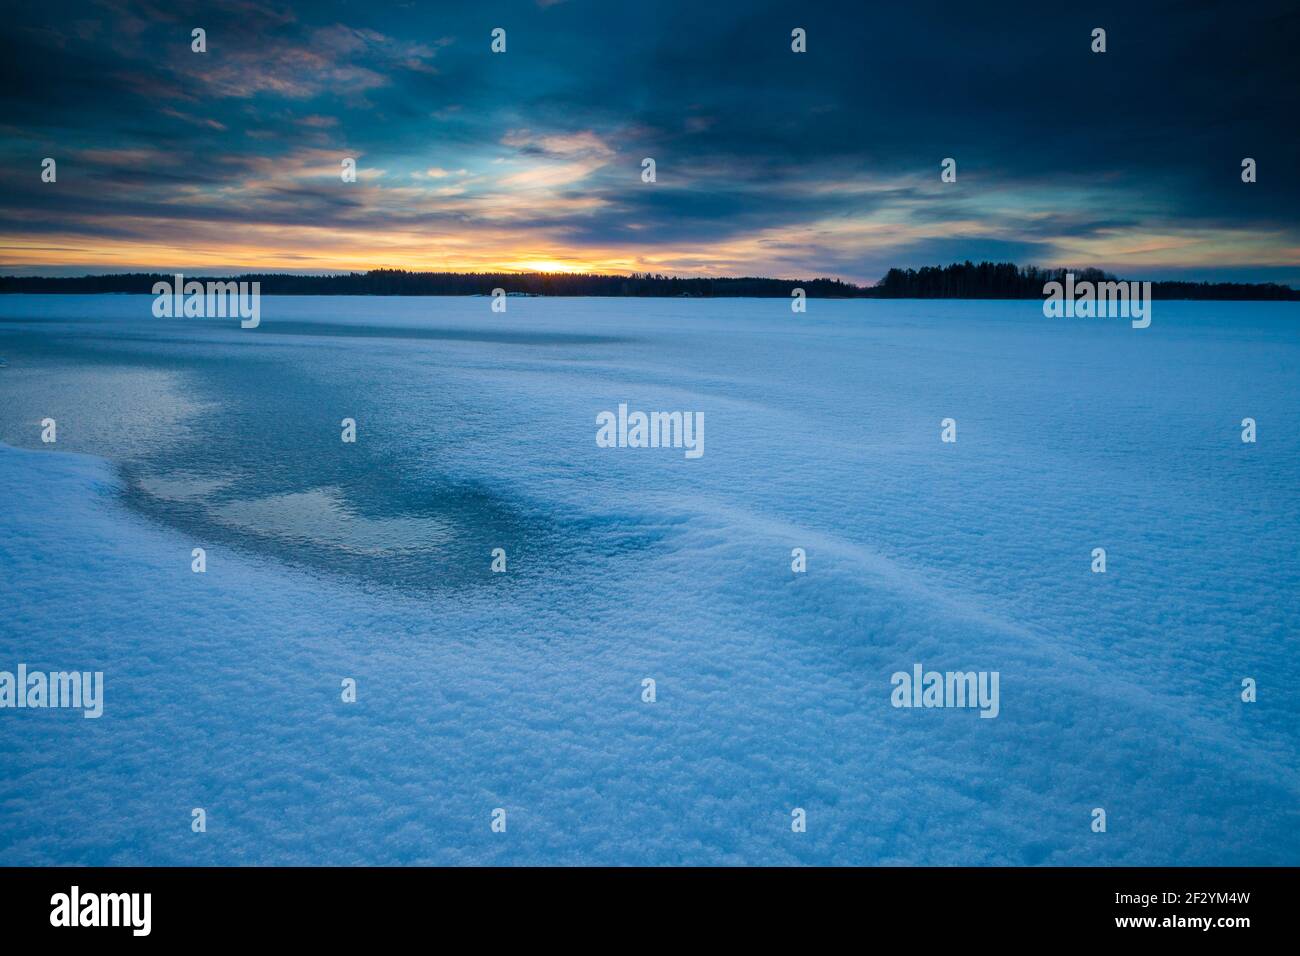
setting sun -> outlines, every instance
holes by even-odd
[[[575,274],[595,272],[601,271],[586,265],[577,264],[550,259],[531,259],[507,263],[507,268],[514,271],[537,273],[554,273]]]

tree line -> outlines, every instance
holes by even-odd
[[[783,279],[756,277],[682,277],[643,273],[624,276],[598,274],[417,272],[389,269],[329,275],[254,273],[231,276],[186,276],[186,281],[258,281],[263,295],[345,295],[416,296],[490,295],[498,287],[509,293],[548,296],[639,297],[790,297],[794,288],[802,288],[809,298],[925,298],[1042,299],[1047,281],[1064,282],[1067,271],[1074,273],[1075,281],[1119,281],[1099,269],[1049,269],[1005,263],[967,262],[941,266],[889,270],[879,283],[866,287],[831,278]],[[72,277],[0,276],[0,293],[118,293],[151,294],[155,282],[171,281],[174,276],[155,272]],[[1159,281],[1152,284],[1152,296],[1160,299],[1298,300],[1300,291],[1275,283],[1246,283]]]
[[[989,299],[1041,299],[1047,282],[1065,283],[1067,273],[1072,273],[1076,284],[1086,281],[1092,283],[1120,281],[1116,276],[1095,268],[1073,269],[1044,269],[1033,266],[1020,267],[1012,263],[966,262],[941,267],[932,266],[915,269],[890,269],[881,281],[866,291],[869,296],[883,298],[966,298]],[[1300,292],[1288,286],[1274,283],[1191,282],[1186,281],[1152,281],[1152,298],[1165,299],[1247,300],[1300,300]]]

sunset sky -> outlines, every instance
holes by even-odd
[[[1057,5],[866,3],[537,0],[478,2],[105,2],[8,4],[0,33],[0,271],[17,275],[153,270],[353,271],[379,267],[469,271],[583,271],[878,279],[887,268],[986,258],[1047,266],[1100,266],[1127,277],[1300,282],[1299,18],[1294,2],[1243,3],[1225,14],[1202,3]],[[792,28],[807,29],[808,53],[790,52]],[[1258,160],[1258,183],[1241,182],[1242,158]],[[57,159],[57,183],[40,182],[42,158]],[[1092,54],[1090,32],[1106,27],[1108,52]],[[192,28],[206,29],[208,53],[191,53]],[[939,181],[944,157],[957,159],[957,183]],[[357,159],[357,182],[341,182],[342,158]],[[657,183],[641,182],[642,158],[656,159]],[[507,53],[490,52],[494,27],[506,29]]]

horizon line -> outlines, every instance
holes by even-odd
[[[749,281],[835,284],[862,291],[880,288],[891,271],[919,274],[923,270],[945,270],[967,266],[1013,267],[1022,275],[1030,270],[1052,275],[1092,275],[1120,281],[1148,281],[1152,284],[1257,287],[1277,287],[1295,292],[1300,291],[1288,283],[1274,281],[1252,282],[1204,279],[1145,279],[1120,276],[1099,267],[1046,267],[988,260],[975,261],[968,259],[941,265],[890,268],[885,275],[871,283],[861,283],[831,275],[794,277],[754,275],[725,275],[703,276],[647,272],[616,273],[560,270],[541,271],[493,270],[417,270],[394,266],[384,266],[368,269],[280,271],[263,271],[255,268],[187,270],[183,268],[142,267],[124,271],[85,272],[81,274],[31,273],[7,273],[0,265],[0,284],[22,280],[67,282],[100,279],[122,279],[137,276],[184,276],[234,279],[249,276],[319,279],[362,277],[388,273],[419,277],[507,277],[548,280],[615,279],[686,283],[729,282]]]

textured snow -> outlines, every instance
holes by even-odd
[[[0,296],[0,668],[104,670],[105,713],[0,710],[0,864],[666,863],[755,864],[1295,864],[1300,862],[1297,683],[1300,312],[1293,304],[1157,303],[1150,330],[1118,320],[1045,320],[1036,302],[811,302],[805,316],[778,300],[510,300],[508,314],[491,314],[488,299],[265,298],[257,331],[226,322],[152,320],[149,297]],[[693,462],[674,449],[597,449],[594,416],[623,402],[637,409],[704,411],[708,450]],[[920,661],[928,670],[999,670],[1002,712],[892,709],[889,676]],[[39,421],[58,419],[58,445],[41,446]],[[790,548],[807,549],[808,573],[790,573]],[[1107,574],[1089,572],[1092,548],[1107,548]],[[357,444],[339,442],[342,418],[358,420]],[[958,420],[958,443],[939,442],[943,417]],[[207,574],[190,572],[191,548],[207,549]],[[1108,833],[1091,833],[1091,808],[1107,809]],[[1258,444],[1239,440],[1245,416],[1259,421]],[[1259,702],[1240,701],[1242,677],[1258,680]],[[508,551],[508,573],[490,573],[492,548]],[[507,808],[507,833],[489,831],[492,808]],[[807,809],[808,832],[791,833],[791,808]],[[342,678],[358,680],[358,703],[340,701]],[[190,832],[193,807],[208,811],[208,833]],[[658,702],[641,702],[641,678],[656,678]]]

